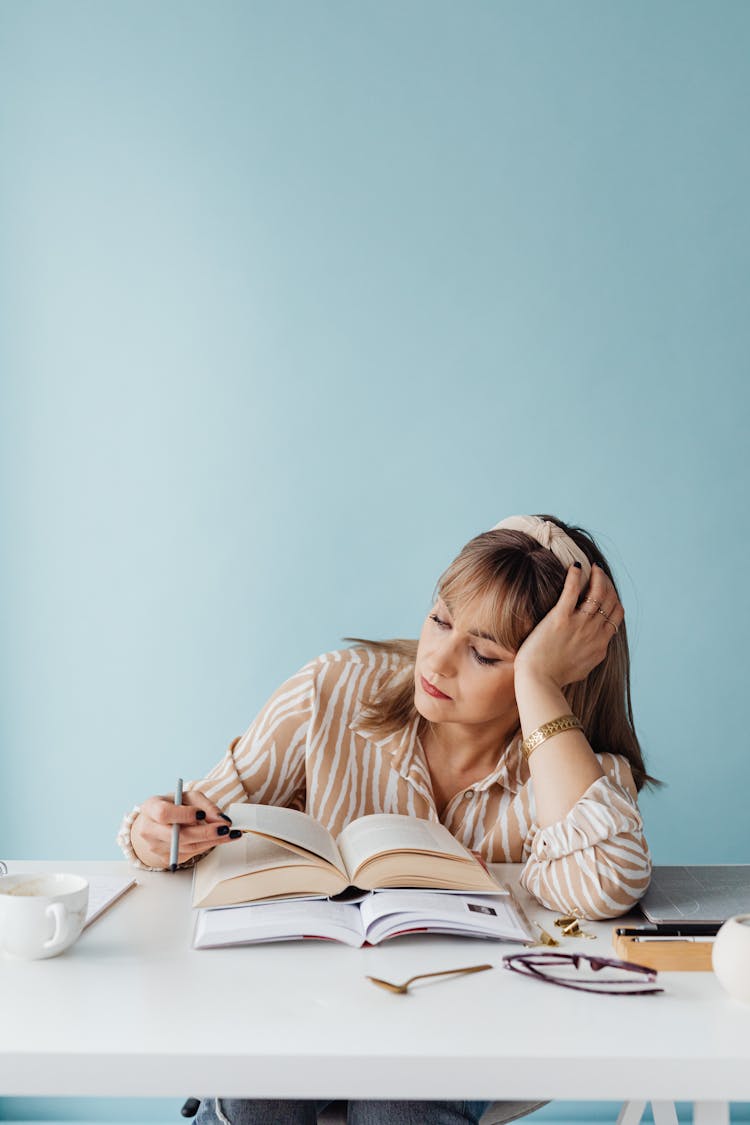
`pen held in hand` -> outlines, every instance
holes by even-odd
[[[175,822],[172,827],[172,832],[170,853],[169,868],[173,873],[177,867],[179,851],[179,823]],[[176,784],[174,804],[179,807],[182,803],[183,783],[183,778],[178,778]]]

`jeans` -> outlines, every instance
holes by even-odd
[[[348,1125],[476,1125],[489,1102],[393,1101],[349,1101],[347,1119]],[[317,1113],[330,1103],[299,1100],[263,1100],[206,1098],[201,1103],[195,1125],[316,1125]]]

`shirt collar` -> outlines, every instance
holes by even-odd
[[[351,730],[365,738],[379,748],[391,754],[393,767],[404,777],[408,777],[417,747],[417,738],[420,716],[416,714],[406,726],[387,736],[378,736],[370,729],[365,721],[357,716],[349,725]],[[484,778],[472,785],[472,790],[483,791],[496,784],[515,794],[522,788],[528,779],[528,770],[521,749],[522,739],[520,735],[513,738],[502,755],[496,768]]]
[[[483,779],[472,786],[476,790],[485,790],[496,784],[514,794],[520,791],[528,778],[525,760],[521,751],[522,738],[518,736],[512,739],[501,756],[496,769]]]

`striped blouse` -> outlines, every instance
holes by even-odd
[[[645,892],[650,876],[650,860],[636,801],[636,788],[626,759],[606,752],[598,756],[605,774],[591,785],[562,820],[543,829],[536,825],[533,789],[519,734],[511,741],[491,774],[455,795],[438,815],[426,759],[418,735],[419,716],[394,734],[382,738],[369,731],[361,711],[391,676],[413,676],[412,662],[400,656],[362,647],[324,654],[301,669],[277,690],[244,735],[232,741],[224,757],[204,779],[190,782],[186,788],[197,788],[224,810],[230,803],[247,801],[291,807],[309,812],[336,836],[350,820],[372,813],[400,813],[442,822],[459,841],[489,862],[523,863],[522,885],[546,907],[592,919],[616,916],[627,911]],[[120,835],[127,854],[134,858],[129,842]]]

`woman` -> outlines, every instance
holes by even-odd
[[[648,777],[632,722],[625,617],[607,562],[589,534],[548,515],[510,517],[468,543],[439,580],[436,600],[417,641],[355,642],[355,648],[320,656],[282,686],[206,779],[189,785],[181,808],[166,797],[152,797],[125,819],[119,839],[132,861],[153,868],[167,867],[172,823],[181,823],[179,862],[189,864],[212,847],[237,837],[222,810],[232,802],[249,800],[304,809],[337,834],[350,820],[369,813],[396,812],[442,821],[461,842],[491,862],[523,862],[522,885],[546,907],[594,920],[623,914],[645,893],[651,865],[635,798]],[[454,1122],[479,1120],[482,1103],[359,1103],[350,1103],[350,1122]],[[314,1105],[307,1103],[220,1102],[211,1098],[200,1111],[207,1122],[314,1121]]]

